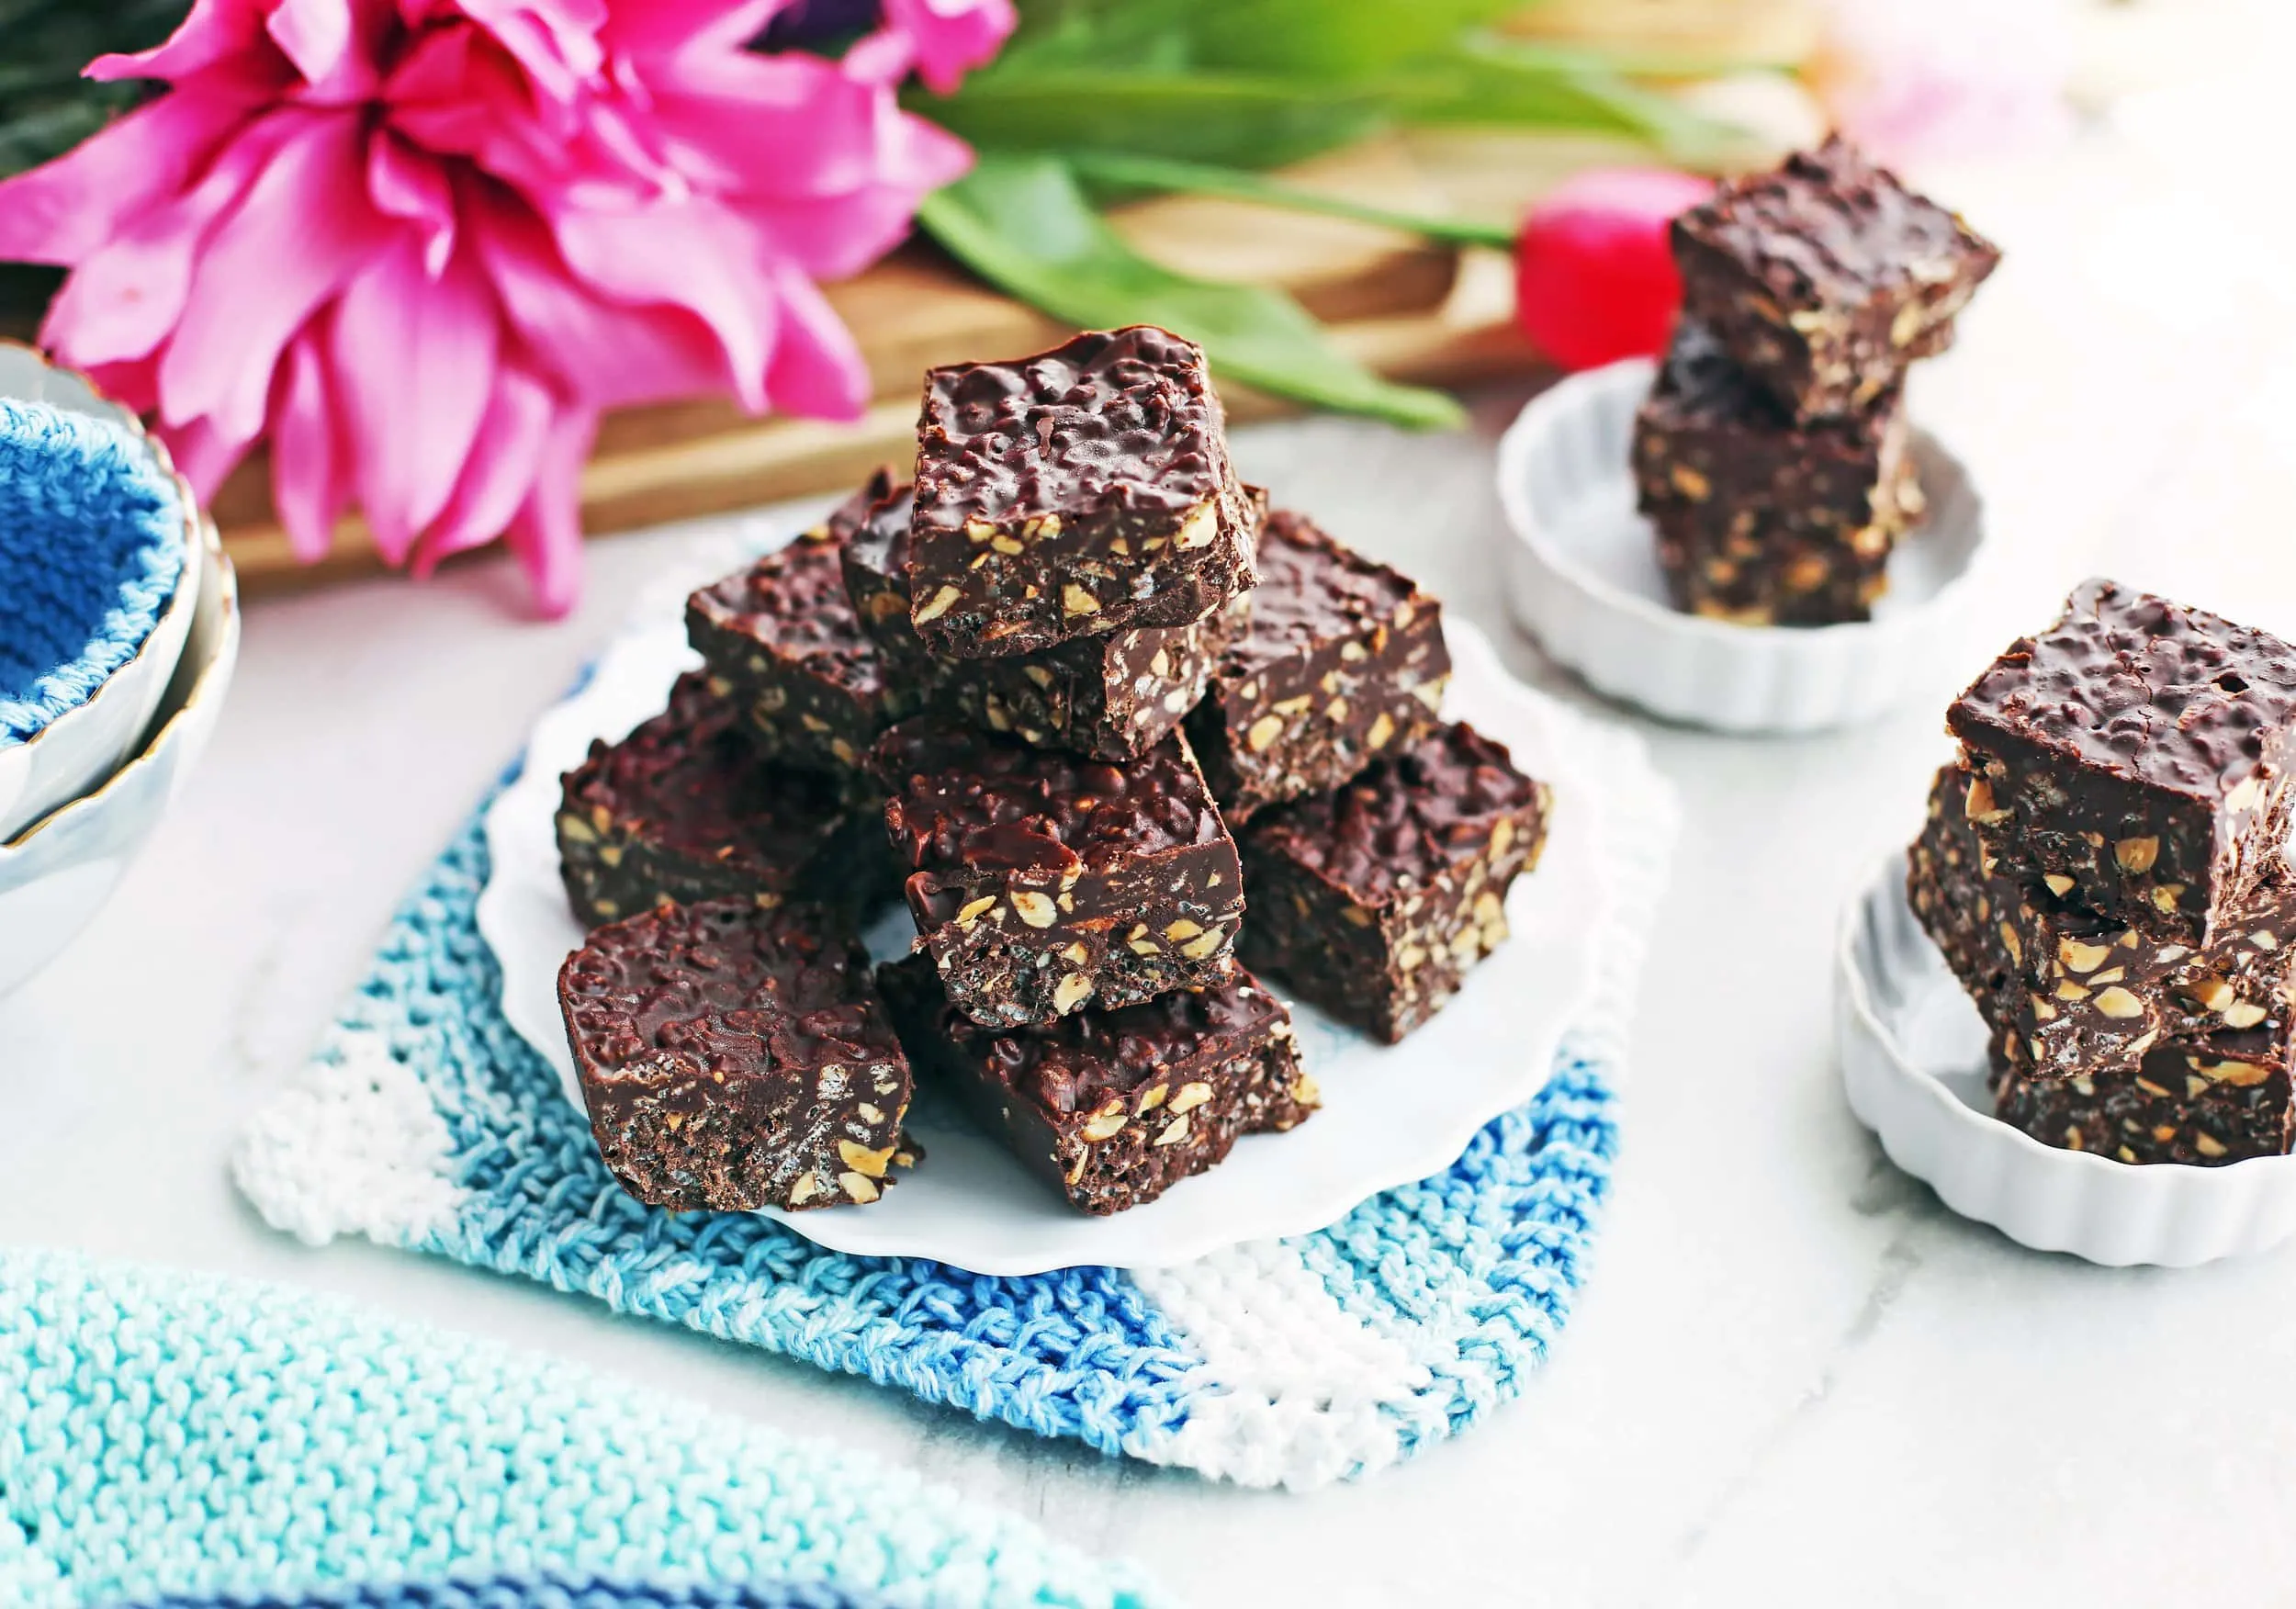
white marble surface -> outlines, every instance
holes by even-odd
[[[232,1130],[299,1062],[396,899],[639,586],[692,539],[675,532],[600,545],[584,612],[555,627],[519,623],[514,579],[483,565],[424,589],[382,581],[257,603],[238,687],[204,770],[117,901],[57,964],[0,1011],[0,1239],[278,1279],[596,1365],[754,1419],[858,1445],[1040,1518],[1076,1543],[1143,1559],[1187,1601],[1212,1603],[2153,1603],[2284,1600],[2296,1575],[2296,1397],[2281,1389],[2296,1347],[2296,1251],[2188,1273],[2110,1272],[2028,1252],[1953,1216],[1886,1164],[1842,1105],[1828,1032],[1828,940],[1844,892],[1917,818],[1948,687],[1867,730],[1784,743],[1647,729],[1688,804],[1688,829],[1642,995],[1624,1158],[1593,1281],[1555,1357],[1525,1395],[1469,1435],[1367,1484],[1301,1495],[1242,1491],[1122,1465],[510,1280],[352,1242],[312,1252],[269,1232],[230,1189],[222,1162]],[[2011,259],[1916,401],[1977,467],[2010,561],[1970,623],[1970,667],[2098,568],[2286,630],[2296,627],[2296,360],[2286,226],[2253,172],[2218,177],[2173,165],[2215,102],[2144,103],[2047,177],[1955,174],[1947,192],[2009,244]],[[1240,444],[1247,468],[1356,543],[1402,563],[1503,641],[1518,669],[1559,685],[1501,614],[1488,441],[1506,405],[1492,399],[1476,435],[1415,439],[1335,421],[1256,431]],[[2285,155],[2285,107],[2263,126]]]

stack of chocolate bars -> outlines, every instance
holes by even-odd
[[[1908,856],[1912,907],[1989,1022],[1998,1115],[2043,1142],[2134,1163],[2221,1164],[2291,1149],[2290,964],[2296,959],[2296,882],[2286,858],[2296,744],[2296,647],[2253,629],[2101,579],[2079,587],[2048,632],[2013,644],[1948,710],[1948,727],[1962,743],[1961,762],[1938,773],[1927,824]]]
[[[1638,415],[1631,451],[1639,507],[1655,526],[1661,568],[1677,609],[1746,625],[1811,625],[1869,619],[1897,538],[1918,523],[1924,505],[1908,451],[1904,385],[1908,366],[1951,344],[1955,317],[1999,259],[1998,251],[1951,212],[1917,195],[1837,137],[1768,173],[1735,181],[1673,220],[1671,240],[1684,289],[1682,314],[1652,393]]]
[[[1285,1007],[1236,957],[1282,974],[1302,997],[1391,1041],[1435,1013],[1505,932],[1504,894],[1543,847],[1549,797],[1493,741],[1438,716],[1449,667],[1435,601],[1237,481],[1201,351],[1160,329],[1090,333],[1030,359],[940,368],[928,375],[913,480],[882,470],[816,531],[689,600],[688,631],[707,669],[679,682],[667,711],[568,775],[558,828],[568,895],[598,933],[568,964],[560,992],[601,1149],[625,1186],[649,1202],[689,1209],[866,1203],[913,1150],[898,1135],[913,1073],[940,1081],[1080,1210],[1116,1212],[1222,1161],[1240,1134],[1292,1128],[1319,1104]],[[917,929],[912,955],[869,974],[850,941],[897,886]]]

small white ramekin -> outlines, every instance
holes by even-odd
[[[1635,411],[1651,386],[1655,366],[1636,358],[1569,377],[1532,399],[1507,432],[1498,451],[1498,489],[1513,530],[1506,567],[1514,613],[1551,656],[1604,693],[1678,722],[1734,733],[1798,733],[1843,726],[1885,713],[1959,654],[1956,599],[1967,585],[1984,541],[1980,501],[1964,466],[1930,433],[1917,429],[1911,444],[1930,512],[1923,525],[1900,544],[1890,563],[1890,588],[1870,622],[1798,628],[1747,627],[1680,613],[1667,603],[1649,526],[1636,511],[1629,453]]]
[[[2217,1168],[2172,1164],[2130,1165],[2097,1154],[2049,1147],[1992,1117],[1985,1082],[1985,1030],[1975,1011],[1911,912],[1904,895],[1905,856],[1892,853],[1845,911],[1838,939],[1836,1017],[1842,1075],[1849,1104],[1898,1167],[1928,1183],[1955,1213],[1994,1226],[2027,1247],[2071,1254],[2098,1264],[2186,1266],[2264,1250],[2296,1233],[2296,1156],[2257,1157]]]

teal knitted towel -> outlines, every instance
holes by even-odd
[[[109,1266],[64,1254],[0,1252],[0,1602],[12,1609],[309,1604],[310,1609],[865,1609],[866,1605],[1144,1607],[1153,1595],[1131,1568],[1096,1564],[1029,1527],[832,1446],[798,1441],[496,1345],[388,1322],[343,1304],[249,1283]]]

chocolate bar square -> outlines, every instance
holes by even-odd
[[[1221,609],[1187,626],[1134,627],[1077,638],[1035,653],[987,659],[940,660],[927,650],[909,619],[908,547],[912,498],[903,486],[876,508],[844,550],[847,589],[863,625],[901,675],[915,678],[933,704],[971,723],[1030,743],[1120,761],[1136,757],[1159,742],[1199,699],[1221,652],[1249,619],[1255,594],[1241,592]]]
[[[884,816],[898,858],[913,870],[905,887],[922,950],[932,958],[951,1003],[979,1022],[998,1027],[1049,1022],[1085,1007],[1117,1008],[1177,988],[1213,983],[1229,968],[1244,902],[1237,852],[1183,737],[1176,732],[1138,759],[1120,764],[1029,748],[929,717],[895,726],[878,744],[875,761],[891,795]]]
[[[2156,1043],[2223,1031],[2258,1030],[2279,1036],[2290,1024],[2288,988],[2291,958],[2296,958],[2296,874],[2279,861],[2234,901],[2213,942],[2198,947],[2092,914],[2056,896],[2071,883],[2060,874],[2023,896],[2018,925],[2026,973],[2017,1002],[2017,1028],[2035,1075],[2060,1076],[2136,1069]]]
[[[1361,557],[1300,514],[1276,511],[1263,525],[1258,557],[1263,582],[1254,595],[1251,626],[1229,650],[1203,702],[1189,717],[1188,734],[1229,823],[1237,826],[1269,805],[1339,785],[1392,746],[1414,738],[1435,721],[1450,670],[1438,603],[1397,571]]]
[[[908,1063],[878,996],[865,952],[800,906],[764,911],[745,899],[658,907],[594,930],[561,968],[557,989],[571,1049],[601,1153],[625,1189],[643,1202],[677,1210],[804,1209],[876,1200],[891,1167],[909,1160],[900,1130],[912,1093]]]
[[[2046,1144],[2103,1155],[2127,1164],[2221,1165],[2288,1153],[2291,1140],[2289,1046],[2285,1034],[2254,1030],[2163,1039],[2148,1050],[2137,1068],[2059,1075],[2038,1074],[2014,1056],[1997,1095],[1997,1117]]]
[[[1686,544],[1719,552],[1732,537],[1841,545],[1863,556],[1885,556],[1895,539],[1916,523],[1924,506],[1910,455],[1902,386],[1892,384],[1854,412],[1800,423],[1732,360],[1703,325],[1680,322],[1653,390],[1638,413],[1631,451],[1639,509],[1664,519]]]
[[[1678,504],[1654,512],[1657,555],[1671,602],[1679,611],[1736,624],[1756,626],[1816,626],[1867,620],[1887,588],[1892,539],[1876,532],[1871,546],[1801,535],[1771,528],[1761,515],[1719,527],[1706,511]]]
[[[1252,511],[1229,462],[1222,413],[1199,348],[1158,328],[1138,326],[1109,332],[1088,332],[1029,359],[939,368],[928,373],[921,422],[909,563],[913,624],[932,652],[949,658],[995,658],[1030,652],[1127,626],[1182,626],[1200,620],[1254,584]]]
[[[1907,895],[1912,911],[1965,991],[1990,1020],[2004,999],[2012,998],[2024,985],[2023,942],[2017,925],[2024,893],[2020,884],[1993,871],[1961,804],[1966,782],[1957,764],[1940,766],[1931,785],[1924,825],[1908,852]]]
[[[1086,1214],[1106,1215],[1154,1200],[1174,1184],[1220,1164],[1241,1134],[1289,1130],[1314,1112],[1321,1096],[1300,1063],[1289,1010],[1248,973],[1237,968],[1212,982],[1113,1010],[1084,1010],[1046,1028],[985,1028],[949,1004],[929,959],[918,956],[880,969],[881,988],[919,1075],[949,1086],[1020,1161]]]
[[[715,678],[737,697],[760,752],[788,764],[810,767],[840,778],[856,796],[869,791],[864,759],[877,735],[893,721],[922,708],[922,688],[895,671],[861,624],[845,590],[840,552],[869,513],[880,487],[873,480],[818,525],[747,568],[692,593],[687,605],[687,633]]]
[[[1683,279],[1684,317],[1709,327],[1737,361],[1799,419],[1856,412],[1894,386],[1909,361],[1943,351],[1952,342],[1953,320],[1999,260],[1999,251],[1950,211],[1916,194],[1837,136],[1813,151],[1794,154],[1779,169],[1727,182],[1708,201],[1683,212],[1671,224],[1671,245]]]
[[[1534,867],[1545,843],[1552,805],[1550,789],[1517,770],[1504,747],[1460,722],[1402,744],[1334,793],[1309,796],[1269,811],[1243,830],[1242,845],[1250,905],[1240,953],[1250,966],[1275,973],[1319,1008],[1392,1043],[1447,1004],[1469,970],[1509,935],[1503,900],[1516,875]]]
[[[583,764],[565,774],[556,826],[564,883],[576,913],[588,927],[633,916],[661,903],[739,898],[765,909],[791,900],[818,906],[838,924],[856,928],[898,891],[898,872],[884,841],[881,806],[849,802],[835,782],[818,773],[776,766],[757,757],[742,730],[742,712],[699,674],[689,673],[675,683],[667,708],[613,746],[594,741]]]
[[[2280,859],[2282,804],[2296,734],[2296,649],[2268,634],[2106,580],[2090,579],[2073,591],[2059,620],[2043,634],[2014,642],[1948,710],[1947,726],[1964,748],[1969,816],[2003,872],[2025,880],[2065,879],[2062,897],[2127,926],[2200,947],[2212,947],[2254,882]]]

